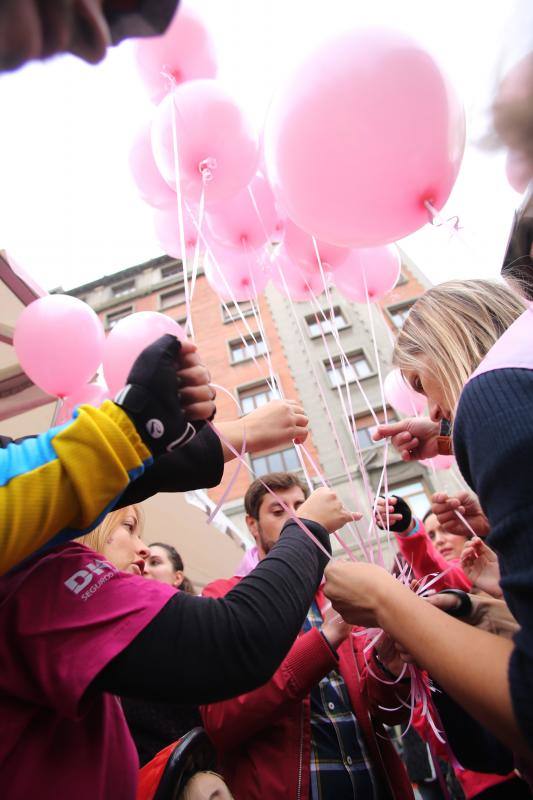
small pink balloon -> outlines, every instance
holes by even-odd
[[[183,254],[179,226],[178,211],[177,204],[174,207],[155,211],[153,217],[154,225],[156,236],[164,252],[175,258],[183,259]],[[193,256],[198,240],[198,231],[194,221],[193,215],[198,213],[194,210],[183,207],[183,214],[184,235],[185,243],[185,252],[186,256]]]
[[[257,251],[246,249],[237,250],[219,247],[212,247],[209,256],[204,263],[205,276],[209,284],[222,300],[226,301],[243,302],[257,299],[258,295],[263,291],[268,281],[268,273],[264,266],[264,259]]]
[[[185,339],[184,331],[178,323],[165,314],[149,311],[144,311],[131,314],[118,322],[109,333],[105,342],[103,358],[103,366],[105,378],[108,385],[111,396],[115,396],[118,391],[126,384],[128,374],[137,356],[149,345],[163,335],[168,333],[175,336],[181,340]]]
[[[321,295],[325,290],[321,274],[317,272],[310,272],[302,269],[290,259],[282,245],[275,260],[270,267],[270,276],[273,284],[279,292],[290,297],[294,302],[307,302]]]
[[[333,282],[347,299],[366,304],[367,290],[369,301],[375,302],[383,297],[394,288],[400,275],[401,261],[398,249],[394,246],[384,246],[375,248],[365,248],[352,251],[348,259],[341,264],[333,273]]]
[[[285,223],[285,229],[283,242],[288,255],[303,269],[312,272],[320,272],[317,255],[311,235],[299,227],[288,218]],[[350,251],[346,248],[341,248],[323,241],[315,239],[322,268],[328,271],[337,269],[349,255]]]
[[[399,369],[393,369],[386,377],[384,381],[384,393],[387,401],[398,413],[410,416],[416,416],[422,413],[427,405],[427,400],[424,395],[414,391],[410,385],[405,381]]]
[[[172,121],[174,115],[178,146],[179,170],[182,195],[191,202],[198,203],[203,187],[205,191],[205,200],[208,205],[226,200],[248,184],[255,173],[258,159],[258,145],[256,136],[236,103],[215,80],[195,80],[177,87],[162,101],[156,110],[152,127],[152,144],[155,161],[161,174],[168,184],[175,187],[176,181]]]
[[[516,150],[509,150],[507,154],[505,167],[507,179],[512,188],[522,195],[526,190],[530,181],[533,177],[533,170],[531,162],[525,154]]]
[[[54,294],[39,298],[26,307],[17,320],[14,335],[15,350],[21,366],[31,380],[46,393],[62,398],[72,393],[93,377],[101,362],[105,337],[101,322],[91,307],[77,298],[66,295]]]
[[[58,424],[65,422],[71,418],[76,408],[80,405],[86,404],[97,407],[101,405],[104,401],[109,398],[109,390],[107,386],[99,383],[89,383],[82,386],[76,391],[64,398],[63,406],[58,416]]]
[[[162,36],[143,38],[136,41],[134,45],[134,54],[139,72],[153,102],[158,103],[168,93],[173,81],[177,84],[200,78],[215,78],[217,71],[217,67],[214,43],[202,20],[188,8],[181,8],[175,15],[170,25]]]
[[[212,234],[220,243],[227,247],[238,247],[242,244],[246,244],[249,248],[256,249],[262,247],[271,237],[280,221],[275,205],[273,192],[267,180],[260,175],[256,175],[248,186],[223,203],[212,207],[208,217],[208,223]]]
[[[176,205],[177,200],[175,191],[164,181],[154,161],[151,143],[151,123],[147,123],[138,133],[133,142],[129,156],[129,165],[133,179],[142,198],[148,204],[157,208],[163,208]]]
[[[294,222],[320,239],[344,247],[368,247],[393,242],[415,231],[428,222],[427,201],[439,211],[448,198],[457,176],[464,148],[465,134],[464,113],[460,102],[431,55],[408,36],[393,30],[375,27],[357,29],[337,36],[311,54],[296,70],[270,109],[264,139],[268,173],[280,205]]]
[[[439,455],[436,456],[429,459],[420,460],[420,463],[430,470],[446,470],[452,467],[455,462],[455,456]]]

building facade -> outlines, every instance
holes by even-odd
[[[224,501],[223,511],[245,535],[243,496],[251,479],[271,471],[301,469],[302,457],[312,485],[319,486],[323,476],[338,491],[348,508],[363,510],[368,525],[371,496],[387,484],[388,490],[404,495],[420,514],[428,507],[431,492],[438,488],[456,489],[449,474],[432,475],[422,464],[402,462],[394,451],[371,441],[371,430],[376,420],[394,419],[392,408],[384,409],[380,387],[380,368],[383,378],[389,370],[395,331],[401,326],[410,306],[428,285],[420,270],[402,253],[402,275],[396,287],[386,298],[370,307],[348,301],[333,288],[319,297],[319,308],[312,302],[293,304],[270,283],[257,303],[224,304],[210,287],[201,269],[196,277],[191,305],[195,342],[217,388],[217,419],[230,419],[249,412],[277,394],[300,401],[310,418],[310,436],[300,457],[293,446],[247,456],[246,465],[229,462],[221,485],[208,493],[216,504],[227,490],[229,480],[239,471]],[[141,311],[161,311],[184,325],[187,311],[182,264],[165,255],[79,287],[69,292],[92,305],[108,330],[126,315]],[[381,547],[361,522],[358,530],[370,538],[373,551]],[[354,428],[361,448],[354,447]],[[385,456],[388,469],[383,470]]]

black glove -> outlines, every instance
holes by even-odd
[[[205,422],[192,423],[187,420],[178,395],[178,381],[176,373],[181,345],[178,339],[173,335],[165,334],[148,347],[138,356],[129,373],[127,385],[117,394],[115,401],[130,417],[147,447],[156,456],[187,444]]]
[[[400,533],[405,532],[410,526],[412,519],[412,514],[411,509],[407,502],[397,495],[389,495],[392,497],[396,498],[397,501],[394,507],[394,513],[402,514],[402,518],[389,527],[390,531]],[[385,524],[387,518],[383,512],[381,516]],[[378,518],[377,522],[378,527],[382,527]]]

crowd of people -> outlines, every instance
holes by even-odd
[[[483,280],[451,281],[429,289],[413,306],[396,340],[392,359],[412,388],[426,397],[430,415],[379,425],[374,438],[390,440],[406,462],[453,451],[466,488],[454,496],[437,492],[422,520],[400,496],[376,497],[375,523],[392,531],[399,550],[392,571],[376,564],[331,559],[330,534],[362,516],[327,486],[311,492],[295,473],[271,473],[251,482],[245,497],[246,525],[255,542],[231,578],[212,582],[197,596],[178,551],[162,540],[148,544],[143,537],[143,501],[154,494],[217,486],[226,462],[244,449],[249,453],[304,442],[309,432],[306,411],[296,400],[274,400],[239,419],[216,422],[220,437],[208,423],[217,411],[210,376],[194,344],[165,335],[144,350],[132,366],[125,389],[98,408],[82,406],[68,423],[20,441],[0,437],[0,792],[10,800],[62,798],[125,800],[223,798],[406,800],[416,797],[519,800],[533,797],[533,549],[529,542],[531,493],[527,463],[533,447],[532,258],[528,199],[517,219],[503,270],[509,285]],[[129,36],[162,32],[176,10],[177,0],[64,0],[60,3],[0,0],[0,68],[12,69],[31,59],[67,50],[93,63],[103,58],[107,45]],[[494,104],[494,126],[501,140],[533,163],[533,61],[524,58],[518,86],[504,82]],[[414,668],[431,692],[414,703],[411,678]]]

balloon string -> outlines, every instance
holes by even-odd
[[[178,216],[178,226],[180,243],[183,278],[185,295],[186,315],[187,320],[186,325],[186,329],[192,340],[194,340],[194,333],[192,324],[191,305],[189,293],[188,270],[183,211],[183,201],[181,189],[180,169],[176,117],[177,110],[173,101],[172,102],[171,126],[172,132],[172,141],[174,160],[174,166],[176,189]],[[170,82],[172,90],[176,84],[174,76],[170,74],[165,73]]]
[[[57,424],[60,415],[64,405],[64,398],[60,397],[57,397],[50,425],[50,428],[54,428]]]
[[[348,478],[353,499],[357,500],[355,488],[336,426],[329,408],[328,402],[313,360],[310,353],[295,306],[290,294],[283,271],[279,270],[285,294],[287,298],[293,317],[296,326],[300,336],[300,340],[302,345],[316,385],[318,389],[335,442],[342,462]],[[357,539],[367,561],[371,561],[371,557],[366,547],[358,526],[356,521],[354,526],[348,526],[353,536],[353,528],[355,528]],[[327,485],[323,476],[321,476],[322,484]]]
[[[198,235],[195,248],[193,263],[193,268],[191,280],[190,298],[191,308],[192,313],[192,305],[197,276],[199,267],[200,253],[200,236]],[[202,188],[200,198],[198,214],[198,228],[201,232],[203,228],[205,205],[205,184],[202,180]],[[186,209],[190,215],[191,213],[187,205]]]
[[[237,478],[240,472],[242,464],[245,461],[244,456],[246,452],[246,430],[243,422],[243,441],[239,460],[237,462],[237,466],[227,486],[219,500],[208,516],[208,523],[212,523],[212,522],[220,510],[234,485]],[[240,415],[241,409],[239,403],[232,393],[224,387],[213,383],[211,385],[218,391],[224,392],[234,403]]]

